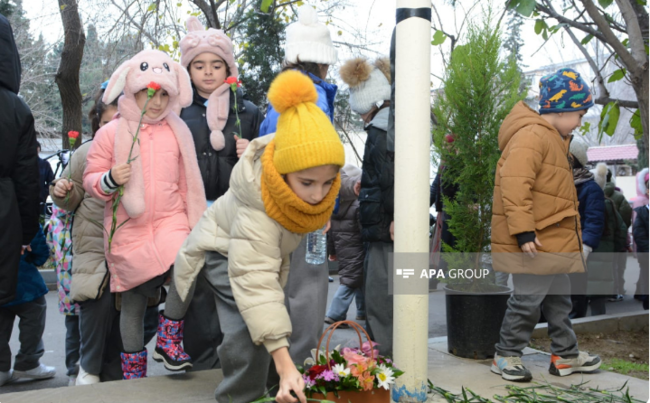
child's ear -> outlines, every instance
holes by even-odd
[[[123,91],[126,83],[127,76],[131,68],[131,64],[129,60],[120,66],[112,75],[102,98],[102,102],[105,104],[109,104],[115,100]]]
[[[191,105],[193,98],[193,92],[190,77],[188,72],[180,63],[174,62],[173,66],[176,72],[178,82],[177,83],[179,92],[178,99],[178,104],[183,108]]]

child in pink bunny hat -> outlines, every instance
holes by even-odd
[[[162,286],[169,277],[170,269],[183,242],[206,209],[206,201],[191,134],[187,126],[173,111],[189,105],[192,99],[192,90],[188,75],[184,68],[164,53],[156,50],[144,50],[124,63],[114,72],[104,93],[103,102],[109,104],[119,96],[118,105],[119,118],[104,125],[97,133],[87,156],[87,164],[83,179],[84,189],[94,197],[106,201],[103,226],[108,230],[113,220],[112,208],[116,192],[123,186],[123,194],[117,210],[117,223],[122,225],[114,234],[109,252],[107,231],[105,234],[106,260],[110,274],[111,292],[121,293],[121,309],[120,326],[124,350],[121,356],[124,380],[146,376],[147,352],[143,344],[143,320],[148,298],[158,297]],[[190,300],[183,302],[176,293],[176,283],[189,280],[173,278],[166,305],[167,311],[160,311],[158,337],[154,359],[164,362],[169,370],[179,370],[191,367],[191,361],[180,345],[183,334],[183,315]],[[159,88],[148,102],[147,86]],[[134,139],[141,117],[142,122],[135,144]],[[133,145],[132,159],[128,162],[129,152]]]
[[[192,104],[183,109],[180,115],[191,131],[206,194],[209,205],[227,192],[230,186],[231,172],[250,141],[258,137],[259,127],[264,118],[256,105],[244,99],[242,88],[236,88],[236,94],[232,92],[230,85],[224,82],[230,76],[234,81],[239,73],[233,54],[233,43],[223,31],[211,28],[206,30],[197,17],[190,17],[187,21],[187,35],[180,40],[181,64],[188,70],[194,91]],[[201,370],[215,368],[219,362],[217,349],[223,336],[220,331],[214,296],[209,283],[211,267],[205,267],[197,278],[196,291],[185,316],[185,351],[193,358],[193,369]]]

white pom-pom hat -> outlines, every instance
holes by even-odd
[[[326,25],[320,23],[315,9],[311,6],[305,4],[298,9],[298,14],[299,20],[286,28],[285,56],[285,60],[290,63],[297,63],[298,61],[332,65],[336,63],[337,59],[337,50],[333,45],[329,30]]]

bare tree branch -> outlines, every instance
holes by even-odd
[[[640,104],[636,101],[626,100],[617,99],[608,97],[600,97],[596,99],[595,98],[594,103],[601,105],[605,105],[611,102],[616,102],[622,107],[638,109]]]
[[[616,0],[626,24],[629,41],[632,57],[636,60],[638,64],[642,66],[647,63],[647,57],[645,50],[644,42],[641,29],[636,13],[629,0]]]
[[[610,28],[609,24],[594,4],[592,0],[581,0],[587,11],[599,28],[602,33],[603,41],[611,45],[614,49],[614,50],[630,72],[636,75],[641,67],[635,58],[630,53]],[[637,22],[637,28],[640,35],[640,32]]]
[[[578,39],[572,31],[570,27],[564,26],[565,30],[583,55],[584,55],[592,69],[596,75],[595,80],[598,86],[599,92],[598,90],[599,97],[609,97],[609,92],[605,86],[601,71],[596,63],[582,43]]]
[[[537,10],[557,20],[558,22],[567,24],[582,31],[590,34],[602,41],[607,42],[605,38],[599,31],[595,30],[587,25],[565,17],[557,12],[548,1],[544,1],[545,5],[538,3]]]

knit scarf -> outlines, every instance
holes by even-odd
[[[340,187],[340,172],[336,178],[329,192],[323,200],[317,205],[312,205],[302,200],[293,192],[284,179],[277,171],[273,163],[275,147],[274,139],[266,147],[261,159],[262,164],[261,193],[267,215],[276,221],[286,229],[296,234],[307,234],[323,227],[327,222],[332,214]]]
[[[581,168],[574,168],[573,170],[574,184],[577,185],[587,182],[594,179],[594,175],[590,171],[583,167],[579,167]]]

